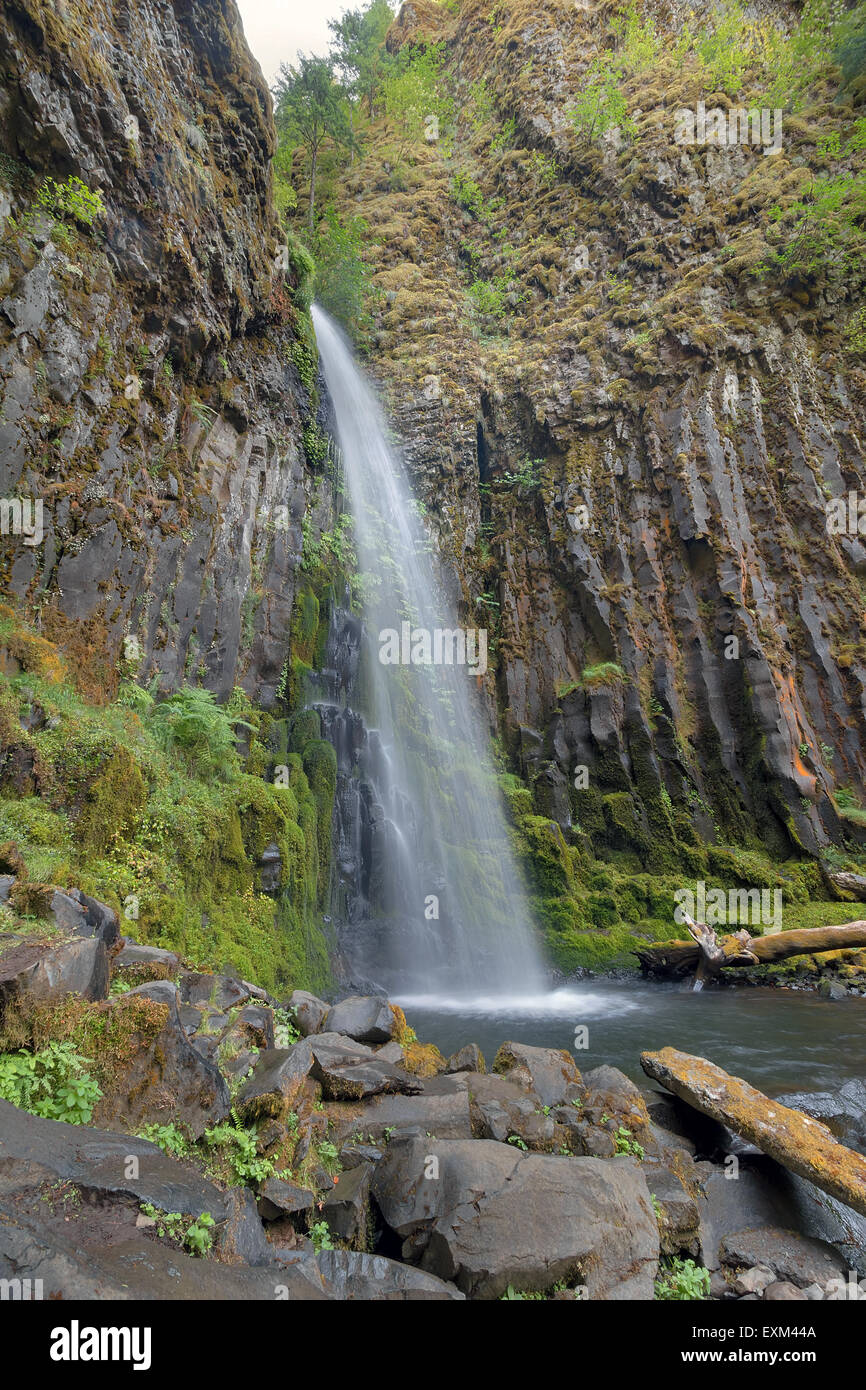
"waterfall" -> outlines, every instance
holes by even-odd
[[[358,686],[360,711],[323,711],[324,728],[344,728],[362,714],[368,731],[359,748],[355,738],[349,785],[343,786],[342,805],[365,811],[365,833],[376,845],[362,898],[364,921],[348,934],[347,954],[359,972],[403,996],[534,994],[543,987],[543,972],[521,877],[512,852],[505,813],[483,721],[479,688],[486,663],[486,635],[459,628],[454,605],[448,601],[423,522],[423,508],[415,501],[402,460],[388,442],[385,422],[375,395],[359,369],[344,335],[320,308],[312,310],[324,378],[331,398],[353,521],[365,605]],[[358,836],[343,828],[345,844]]]

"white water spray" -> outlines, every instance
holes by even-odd
[[[388,843],[393,889],[384,935],[378,935],[377,960],[364,962],[369,973],[397,993],[458,996],[536,994],[543,990],[543,972],[520,875],[512,854],[504,810],[482,721],[477,678],[468,665],[405,663],[405,641],[400,664],[381,664],[379,634],[385,631],[455,632],[459,623],[446,598],[402,461],[387,442],[385,423],[374,394],[354,360],[348,341],[324,312],[314,306],[313,317],[324,376],[331,397],[352,511],[360,568],[365,579],[365,635],[362,660],[365,713],[388,757],[377,761],[388,773],[378,785],[385,815],[397,830]]]

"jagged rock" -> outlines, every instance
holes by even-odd
[[[149,980],[168,979],[176,976],[181,967],[180,957],[174,953],[160,948],[146,946],[126,940],[112,962],[113,971],[120,974],[121,978],[143,984]],[[183,1005],[182,1014],[191,1006]]]
[[[660,1206],[659,1226],[662,1249],[666,1254],[677,1255],[684,1250],[694,1257],[698,1257],[700,1246],[700,1217],[697,1201],[691,1194],[678,1174],[661,1165],[647,1163],[644,1168],[648,1189]]]
[[[416,1132],[435,1135],[440,1138],[457,1139],[472,1137],[469,1097],[466,1090],[436,1094],[425,1091],[422,1095],[380,1095],[363,1104],[351,1104],[340,1107],[339,1117],[336,1122],[336,1130],[340,1137],[345,1139],[354,1134],[361,1134],[365,1140],[379,1141],[392,1133]]]
[[[382,1157],[383,1149],[372,1143],[357,1142],[344,1144],[340,1151],[339,1155],[341,1166],[344,1170],[349,1170],[363,1164],[370,1164],[374,1166]]]
[[[369,1163],[361,1163],[340,1175],[337,1182],[324,1198],[321,1208],[321,1216],[327,1223],[332,1235],[356,1249],[367,1249],[370,1220],[370,1188],[374,1166]]]
[[[845,1082],[835,1092],[800,1093],[783,1095],[777,1098],[785,1106],[803,1111],[807,1114],[824,1122],[843,1143],[866,1155],[866,1083],[859,1079],[852,1079]]]
[[[498,1051],[493,1063],[493,1071],[506,1076],[511,1081],[537,1093],[542,1105],[555,1106],[579,1094],[581,1079],[580,1073],[572,1057],[567,1051],[550,1048],[535,1047],[513,1042],[504,1042]]]
[[[381,1256],[344,1250],[321,1251],[316,1258],[325,1286],[333,1298],[374,1301],[416,1301],[459,1300],[465,1297],[454,1285],[415,1268]]]
[[[774,1282],[763,1288],[763,1301],[806,1301],[806,1295],[798,1286],[785,1282]]]
[[[626,1158],[609,1161],[521,1153],[495,1141],[435,1141],[422,1136],[392,1140],[373,1177],[373,1194],[386,1224],[404,1240],[404,1253],[428,1271],[452,1280],[466,1293],[481,1299],[498,1298],[510,1284],[517,1290],[548,1289],[563,1278],[587,1285],[589,1299],[652,1299],[659,1252],[658,1227],[644,1179],[635,1160]]]
[[[539,1097],[502,1076],[475,1074],[469,1080],[470,1109],[473,1133],[476,1138],[506,1142],[514,1135],[531,1149],[546,1150],[552,1149],[555,1131],[553,1118],[544,1114]]]
[[[265,1233],[253,1194],[248,1188],[230,1187],[225,1195],[226,1219],[217,1232],[216,1243],[216,1256],[224,1264],[255,1266],[269,1265],[273,1263],[274,1253]]]
[[[316,1203],[316,1196],[313,1191],[299,1187],[283,1179],[268,1178],[260,1189],[258,1207],[259,1213],[265,1220],[272,1221],[284,1216],[312,1211]]]
[[[733,1287],[734,1292],[740,1296],[751,1294],[760,1294],[773,1282],[775,1277],[772,1270],[760,1266],[756,1266],[745,1271],[734,1280]]]
[[[423,1089],[422,1083],[408,1073],[389,1063],[381,1061],[372,1049],[338,1034],[328,1032],[314,1035],[306,1041],[311,1049],[313,1058],[311,1075],[322,1084],[324,1094],[331,1100],[354,1100],[387,1092],[392,1093],[417,1094]]]
[[[223,1193],[190,1163],[169,1157],[156,1145],[130,1134],[120,1134],[89,1126],[78,1126],[34,1116],[0,1099],[0,1175],[7,1197],[10,1190],[38,1187],[47,1177],[72,1181],[78,1186],[96,1193],[124,1195],[166,1211],[183,1213],[193,1218],[208,1210],[218,1222],[228,1215]]]
[[[740,1159],[736,1179],[726,1177],[726,1169],[707,1164],[696,1166],[696,1179],[699,1185],[698,1207],[700,1222],[700,1262],[712,1271],[719,1269],[722,1262],[720,1250],[725,1237],[745,1227],[781,1225],[795,1219],[790,1198],[780,1191],[771,1172],[764,1172],[761,1166]]]
[[[789,1109],[708,1062],[666,1047],[661,1052],[641,1054],[641,1065],[648,1074],[703,1112],[755,1144],[778,1162],[861,1213],[866,1215],[866,1159],[837,1143],[826,1127],[797,1111]]]
[[[181,976],[179,987],[182,1002],[198,1006],[209,1006],[216,1009],[225,1010],[246,1003],[251,997],[249,988],[239,980],[231,976],[202,974],[189,972],[184,972]]]
[[[396,1030],[396,1019],[387,999],[373,996],[352,996],[341,1001],[331,1008],[322,1027],[323,1032],[340,1034],[363,1043],[385,1043],[391,1040]]]
[[[253,1073],[236,1097],[235,1106],[239,1114],[248,1122],[268,1116],[279,1117],[292,1108],[310,1071],[313,1060],[309,1040],[302,1040],[287,1049],[269,1049],[261,1053],[256,1063]]]
[[[231,1107],[228,1088],[218,1069],[200,1055],[187,1038],[180,1019],[176,986],[166,980],[143,984],[102,1004],[107,1030],[123,1037],[126,1045],[111,1058],[110,1081],[94,1112],[95,1123],[135,1131],[150,1123],[175,1123],[185,1128],[196,1139],[227,1116]]]
[[[298,1030],[303,1037],[321,1030],[329,1012],[330,1006],[308,992],[300,990],[295,990],[288,1001],[288,1008],[293,1011],[297,1024]]]
[[[261,1005],[248,1004],[238,1012],[221,1035],[219,1042],[220,1049],[227,1045],[244,1048],[254,1047],[261,1051],[275,1048],[274,1025],[274,1015],[272,1010]]]
[[[723,1264],[735,1268],[759,1266],[770,1271],[772,1278],[804,1288],[813,1283],[825,1286],[830,1279],[840,1275],[844,1278],[847,1268],[846,1263],[833,1248],[826,1243],[803,1236],[795,1232],[768,1227],[742,1229],[724,1238],[721,1243],[721,1257]]]
[[[446,1071],[450,1074],[466,1072],[486,1073],[487,1068],[483,1054],[477,1044],[471,1043],[462,1047],[448,1059]]]
[[[109,948],[119,939],[119,922],[116,912],[104,904],[75,889],[70,889],[67,894],[57,890],[51,899],[50,908],[54,923],[59,930],[86,937],[97,937]]]
[[[109,963],[105,944],[97,937],[73,938],[57,943],[41,941],[36,943],[25,937],[6,937],[0,944],[0,1015],[17,995],[25,993],[40,1001],[57,1000],[69,994],[78,994],[91,1001],[106,999],[109,982]]]

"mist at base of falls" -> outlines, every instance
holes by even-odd
[[[521,876],[511,850],[508,828],[483,716],[479,655],[486,639],[462,627],[448,597],[400,456],[389,443],[383,414],[342,333],[320,308],[313,306],[313,319],[341,455],[365,597],[361,621],[344,609],[333,613],[328,649],[352,670],[317,704],[325,735],[338,751],[337,860],[341,881],[336,915],[342,922],[340,948],[351,979],[378,985],[391,993],[452,998],[542,995],[545,977]],[[425,662],[423,634],[438,662]],[[407,647],[406,632],[423,636]]]

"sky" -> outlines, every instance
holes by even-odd
[[[298,50],[308,53],[326,54],[330,46],[330,33],[326,24],[329,19],[339,17],[346,9],[359,7],[359,0],[237,0],[249,46],[260,64],[269,86],[273,83],[281,62],[296,62]]]

